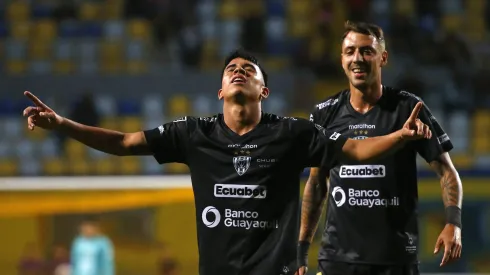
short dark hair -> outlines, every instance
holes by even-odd
[[[225,59],[224,64],[222,71],[221,78],[223,78],[225,68],[233,59],[240,58],[247,60],[258,66],[263,76],[265,86],[267,86],[268,82],[268,76],[266,72],[255,56],[251,53],[243,49],[237,49],[229,53]]]
[[[375,24],[363,22],[360,22],[346,21],[344,25],[344,33],[342,37],[342,42],[350,32],[354,32],[372,36],[376,38],[378,40],[379,44],[383,46],[384,49],[385,47],[385,40],[384,33],[382,29],[382,28]]]

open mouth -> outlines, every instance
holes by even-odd
[[[237,76],[233,78],[231,83],[241,84],[246,83],[246,79],[244,77],[240,76]]]
[[[359,67],[358,68],[354,68],[351,70],[354,74],[354,75],[356,78],[363,77],[367,74],[367,72],[365,68]]]

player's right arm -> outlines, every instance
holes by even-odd
[[[48,130],[54,130],[59,131],[76,140],[88,146],[100,151],[110,154],[119,156],[136,155],[151,155],[152,153],[146,140],[144,132],[127,133],[96,127],[89,126],[81,124],[60,116],[30,92],[25,92],[24,95],[30,99],[35,105],[24,110],[23,115],[28,119],[28,128],[33,131],[36,126]]]
[[[342,153],[351,159],[358,161],[369,161],[376,158],[382,157],[390,153],[404,145],[408,141],[422,139],[431,139],[432,133],[428,126],[421,121],[418,117],[420,111],[423,105],[420,101],[414,108],[410,116],[402,128],[402,129],[384,136],[372,137],[362,140],[348,139],[343,146],[342,149]]]

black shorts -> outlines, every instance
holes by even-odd
[[[377,265],[361,264],[357,264],[342,262],[335,262],[323,260],[318,261],[319,274],[316,275],[420,275],[418,265]]]

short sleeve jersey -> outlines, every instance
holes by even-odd
[[[251,131],[241,136],[229,129],[224,122],[222,115],[200,118],[186,117],[145,132],[145,137],[158,163],[180,162],[189,165],[195,199],[198,246],[200,258],[199,269],[200,275],[230,274],[246,275],[294,274],[297,268],[297,245],[299,225],[299,199],[300,175],[306,167],[324,166],[332,168],[346,140],[343,136],[337,133],[328,133],[322,128],[304,119],[286,118],[264,113],[259,124]]]
[[[433,134],[431,140],[423,139],[409,143],[395,153],[373,162],[362,163],[342,158],[329,173],[330,184],[328,201],[326,225],[323,234],[319,259],[344,262],[374,264],[409,264],[418,262],[417,256],[419,235],[418,231],[417,210],[418,199],[416,155],[420,154],[427,162],[431,162],[443,153],[451,150],[453,146],[449,138],[425,104],[418,117],[429,126]],[[310,117],[311,121],[324,127],[329,131],[334,131],[353,139],[364,139],[369,137],[385,135],[401,129],[415,106],[421,99],[407,92],[383,86],[383,94],[377,105],[365,114],[357,113],[350,104],[350,93],[347,89],[318,104]]]

